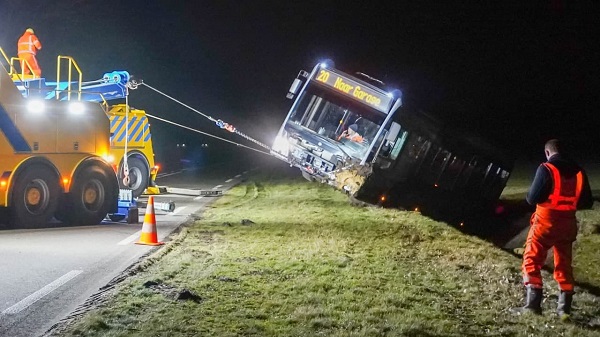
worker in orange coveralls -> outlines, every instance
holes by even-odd
[[[35,34],[33,28],[27,28],[24,34],[19,38],[18,43],[18,57],[22,59],[21,66],[23,70],[23,74],[27,75],[31,74],[29,67],[26,65],[28,64],[36,77],[41,77],[41,70],[36,59],[37,50],[41,50],[42,46],[39,40]]]
[[[531,312],[535,314],[541,314],[542,310],[541,305],[543,297],[543,284],[541,270],[545,262],[547,253],[550,248],[554,247],[554,277],[558,284],[560,290],[558,300],[557,313],[561,320],[568,320],[570,316],[574,291],[574,280],[572,268],[572,245],[576,238],[578,229],[576,215],[576,209],[591,208],[593,202],[591,190],[588,179],[583,169],[561,152],[561,144],[557,139],[551,139],[545,145],[545,154],[548,161],[539,165],[534,179],[526,197],[527,202],[532,205],[537,204],[536,209],[531,218],[522,265],[524,284],[526,288],[526,303],[524,307],[512,309],[518,313]]]
[[[338,138],[338,140],[345,138],[358,143],[362,143],[364,140],[362,136],[358,133],[358,125],[356,124],[351,124],[348,128],[347,130],[343,131],[341,135]]]

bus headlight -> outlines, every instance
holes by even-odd
[[[279,153],[284,156],[287,156],[289,153],[289,142],[286,136],[277,136],[273,144],[273,150]]]

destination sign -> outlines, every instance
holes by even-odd
[[[320,69],[315,77],[316,81],[320,82],[352,98],[370,106],[384,113],[388,113],[392,98],[384,93],[377,91],[349,78],[335,72],[330,69]]]

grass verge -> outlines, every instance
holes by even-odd
[[[545,311],[543,316],[513,316],[506,309],[522,305],[520,259],[479,238],[465,235],[454,228],[412,212],[370,207],[352,207],[345,196],[325,186],[265,173],[235,188],[217,202],[198,220],[186,228],[169,245],[168,251],[119,286],[114,296],[63,332],[61,336],[482,336],[600,336],[600,308],[597,298],[589,288],[600,284],[600,277],[593,263],[598,261],[598,252],[586,247],[597,242],[599,235],[590,229],[600,216],[598,210],[586,211],[582,219],[585,224],[578,246],[576,271],[589,287],[577,289],[574,320],[570,323],[560,323],[553,314],[556,305],[555,284],[547,272]]]

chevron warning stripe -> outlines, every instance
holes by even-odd
[[[129,137],[128,141],[146,141],[150,140],[151,136],[148,120],[146,116],[140,117],[133,116],[130,120],[128,127],[129,131]],[[126,120],[124,116],[110,116],[111,128],[111,141],[121,142],[124,141],[125,135],[125,126]]]

